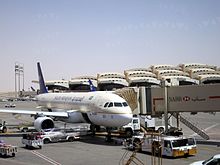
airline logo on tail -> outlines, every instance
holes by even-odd
[[[90,87],[90,91],[96,91],[96,87],[95,87],[90,79],[88,80]]]
[[[48,93],[48,91],[46,87],[42,72],[41,67],[39,61],[37,64],[38,72],[39,82],[40,90],[39,94]],[[97,91],[95,86],[93,84],[91,80],[89,78],[88,83],[89,81],[90,91]]]
[[[39,94],[46,93],[48,93],[48,91],[46,87],[42,72],[41,67],[39,61],[37,64],[38,72],[39,82],[40,90]]]

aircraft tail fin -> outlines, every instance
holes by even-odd
[[[95,87],[90,79],[88,80],[90,87],[90,91],[96,91],[96,87]]]
[[[46,93],[48,93],[48,91],[46,87],[42,72],[41,67],[39,61],[37,64],[38,71],[38,75],[39,81],[40,90],[39,94]]]

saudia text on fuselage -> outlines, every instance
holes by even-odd
[[[84,96],[80,97],[74,96],[57,96],[53,99],[56,101],[65,101],[69,102],[67,101],[77,102],[81,102],[85,97]]]

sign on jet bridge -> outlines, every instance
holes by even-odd
[[[215,84],[211,85],[200,85],[182,86],[168,87],[167,90],[167,108],[168,112],[220,112],[220,85],[217,84],[213,85]],[[151,89],[152,113],[154,113],[161,112],[165,110],[165,98],[164,100],[165,93],[165,89],[163,88],[153,88]]]

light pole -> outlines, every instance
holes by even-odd
[[[17,98],[17,76],[19,73],[19,66],[18,62],[15,62],[15,98]]]
[[[15,96],[17,99],[18,95],[17,95],[19,91],[20,93],[20,79],[22,75],[23,78],[23,89],[21,90],[24,90],[24,65],[18,62],[15,62]],[[18,86],[17,83],[17,78],[18,80]],[[17,89],[17,85],[18,87],[18,92]]]
[[[22,80],[23,84],[22,82],[23,87],[22,85],[22,91],[24,91],[24,64],[20,64],[19,70],[20,72],[20,76],[22,76]]]

